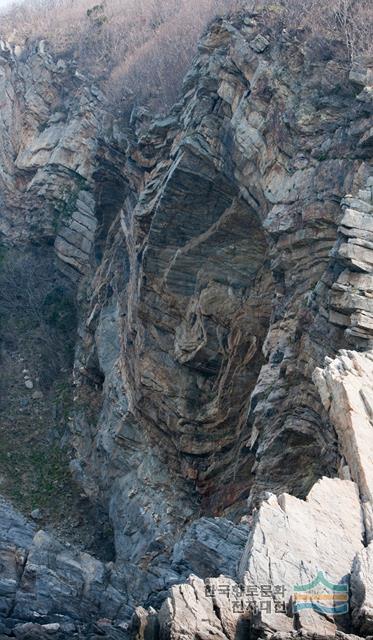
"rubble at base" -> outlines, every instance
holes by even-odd
[[[0,142],[0,229],[5,245],[21,250],[46,243],[74,290],[79,316],[74,365],[74,402],[67,419],[74,458],[69,464],[82,495],[108,512],[115,542],[115,560],[106,563],[58,539],[51,530],[37,530],[38,508],[31,523],[6,501],[0,500],[0,639],[225,640],[352,639],[373,636],[373,281],[372,74],[370,69],[349,67],[336,40],[317,50],[305,33],[276,32],[256,13],[216,19],[201,43],[195,63],[185,79],[183,95],[168,117],[152,120],[145,109],[134,109],[128,127],[115,120],[106,98],[68,63],[54,60],[41,43],[31,43],[19,58],[12,45],[0,42]],[[293,610],[293,586],[312,583],[319,576],[350,591],[350,611],[341,617],[310,609]],[[267,587],[269,607],[259,608],[246,597],[251,588]]]

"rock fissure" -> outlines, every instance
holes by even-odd
[[[60,540],[49,530],[31,528],[7,503],[0,503],[4,526],[0,525],[0,562],[8,578],[0,578],[0,631],[24,639],[36,624],[39,638],[48,637],[50,624],[62,638],[81,636],[170,640],[200,638],[289,638],[297,632],[329,638],[345,632],[369,635],[372,628],[373,591],[370,575],[373,518],[372,439],[372,307],[373,185],[371,159],[372,69],[363,67],[355,79],[337,41],[328,43],[328,56],[323,57],[305,32],[278,34],[257,14],[216,20],[205,35],[194,64],[185,81],[183,95],[169,118],[152,120],[140,109],[134,109],[129,124],[113,114],[107,99],[71,66],[31,44],[18,59],[10,45],[0,52],[1,70],[0,228],[2,246],[19,254],[36,246],[54,247],[58,274],[53,272],[58,292],[41,303],[66,338],[74,332],[58,290],[68,282],[78,306],[78,328],[74,343],[72,402],[65,406],[63,442],[69,442],[69,467],[82,498],[110,516],[98,545],[114,537],[115,557],[108,562]],[[351,617],[332,620],[309,610],[290,611],[294,584],[311,582],[322,570],[330,581],[351,589]],[[246,607],[245,593],[269,584],[271,609]],[[21,396],[23,410],[39,400]],[[26,369],[25,388],[31,391],[35,384]],[[285,589],[280,607],[273,592],[281,587]],[[17,578],[19,552],[24,554],[21,577]],[[0,439],[0,481],[3,461]],[[13,353],[8,335],[5,349]]]

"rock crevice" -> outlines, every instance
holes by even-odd
[[[5,102],[0,107],[0,133],[6,142],[0,151],[1,230],[4,244],[20,246],[32,242],[53,244],[60,270],[72,281],[80,310],[74,369],[74,405],[70,421],[71,472],[87,498],[109,512],[115,540],[115,561],[107,565],[23,523],[25,542],[4,548],[9,583],[0,581],[0,606],[11,631],[21,624],[57,625],[59,634],[77,633],[81,623],[85,634],[145,638],[245,638],[275,638],[314,632],[328,638],[355,630],[366,635],[371,627],[369,567],[372,518],[370,430],[372,426],[372,266],[371,71],[352,72],[338,40],[318,48],[306,32],[278,34],[260,13],[215,20],[200,45],[198,55],[185,80],[182,98],[166,118],[151,119],[143,109],[134,109],[130,124],[112,116],[108,100],[67,62],[54,60],[40,44],[18,59],[7,45],[0,55]],[[322,571],[335,583],[352,586],[352,617],[339,621],[310,610],[294,615],[289,601],[294,584],[312,580]],[[282,611],[235,611],[226,591],[237,593],[248,584],[282,586],[288,594]],[[27,560],[19,582],[17,558],[27,548]],[[22,86],[23,101],[16,96],[15,86]],[[6,523],[10,507],[3,508]]]

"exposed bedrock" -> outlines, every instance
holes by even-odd
[[[359,446],[371,427],[369,379],[372,340],[371,267],[373,263],[370,220],[372,212],[371,129],[372,101],[371,70],[350,68],[341,43],[313,40],[304,32],[278,34],[257,15],[215,21],[201,45],[193,67],[185,80],[183,97],[167,117],[152,121],[144,109],[133,110],[131,124],[122,135],[119,123],[111,121],[104,98],[90,87],[83,138],[76,128],[69,138],[64,127],[57,137],[54,124],[45,126],[53,151],[46,157],[43,131],[21,153],[17,171],[38,170],[29,191],[57,164],[80,175],[73,200],[64,199],[63,216],[52,236],[59,259],[76,284],[80,318],[74,370],[75,391],[71,438],[75,453],[70,469],[88,497],[107,507],[115,536],[116,562],[108,567],[85,559],[100,575],[98,592],[88,590],[93,619],[102,613],[96,599],[119,600],[119,609],[105,613],[120,625],[140,603],[133,622],[136,638],[239,638],[247,633],[248,616],[233,615],[229,602],[215,602],[205,595],[209,579],[237,586],[237,581],[264,581],[292,588],[294,580],[312,579],[313,572],[323,568],[332,581],[355,584],[353,619],[357,629],[370,629],[370,584],[364,596],[370,559],[371,495],[369,480],[369,447]],[[334,636],[351,630],[350,618],[344,626],[322,617],[295,619],[286,609],[279,618],[250,620],[255,638],[297,632]],[[80,584],[85,584],[85,570],[74,554]],[[82,606],[81,591],[71,606],[75,617]],[[92,109],[99,118],[91,130]],[[50,569],[59,575],[55,566],[53,549]],[[329,550],[339,544],[340,557]],[[5,224],[7,239],[15,239]],[[54,203],[50,190],[45,200]]]
[[[359,229],[371,206],[370,150],[363,142],[371,111],[368,75],[350,76],[338,45],[316,51],[303,33],[296,42],[285,34],[276,39],[267,31],[268,44],[259,54],[251,44],[263,25],[225,20],[216,23],[200,46],[199,57],[185,81],[183,98],[168,118],[147,125],[141,112],[133,118],[139,142],[128,153],[139,169],[127,171],[128,191],[120,217],[113,223],[101,264],[92,283],[87,324],[77,358],[77,400],[98,398],[82,372],[95,368],[103,374],[102,404],[90,423],[79,406],[75,424],[76,470],[89,492],[106,495],[115,531],[118,559],[134,571],[131,579],[140,592],[149,576],[151,600],[176,578],[169,570],[173,546],[190,522],[202,516],[224,516],[236,522],[261,501],[265,491],[288,492],[303,499],[320,476],[336,476],[341,461],[335,429],[312,380],[313,370],[347,344],[363,349],[370,345],[369,304],[348,247],[359,247]],[[355,210],[353,220],[344,207]],[[110,351],[112,359],[109,367],[105,355]]]
[[[317,369],[314,374],[314,378],[319,390],[325,407],[328,411],[338,433],[340,450],[342,456],[341,473],[355,481],[359,487],[365,521],[365,530],[368,543],[372,540],[373,532],[373,490],[372,461],[373,457],[371,435],[373,414],[372,409],[373,352],[360,353],[342,350],[337,358],[333,360],[328,360],[324,369]]]

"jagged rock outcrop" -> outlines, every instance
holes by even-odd
[[[348,351],[341,351],[339,356],[333,360],[329,360],[325,368],[316,370],[314,376],[315,381],[319,389],[326,410],[328,410],[339,437],[340,448],[346,464],[342,472],[349,475],[358,484],[363,507],[365,522],[365,532],[369,543],[372,538],[373,531],[372,516],[373,511],[372,498],[373,479],[372,474],[372,462],[373,456],[371,440],[372,420],[372,407],[373,393],[372,386],[373,364],[373,353],[369,351],[365,353],[360,353]]]
[[[2,242],[54,242],[57,255],[67,266],[68,275],[74,279],[86,272],[94,256],[94,239],[97,228],[103,222],[95,216],[96,201],[94,189],[105,190],[105,181],[95,183],[93,177],[99,166],[97,160],[105,135],[110,134],[110,146],[119,158],[116,148],[121,136],[113,130],[113,120],[108,102],[102,92],[78,72],[75,63],[52,59],[45,42],[41,41],[33,47],[25,46],[20,48],[3,42],[0,54],[1,88],[0,126],[2,134],[0,181],[2,214],[0,224]]]
[[[313,370],[350,341],[351,346],[363,344],[351,328],[362,308],[369,309],[367,296],[351,290],[354,310],[346,297],[343,325],[333,313],[344,303],[337,289],[355,267],[346,264],[347,224],[341,204],[360,212],[369,211],[369,145],[362,144],[372,110],[368,91],[351,79],[339,45],[321,44],[317,56],[305,34],[276,36],[254,15],[246,22],[240,18],[216,22],[202,44],[196,64],[186,79],[183,100],[173,110],[170,118],[149,125],[139,113],[137,146],[128,153],[143,173],[141,193],[135,198],[136,181],[132,163],[127,176],[129,193],[119,219],[114,222],[103,259],[93,282],[91,302],[77,366],[78,402],[94,402],[95,393],[80,374],[95,363],[104,373],[103,402],[93,423],[79,407],[75,423],[76,471],[88,490],[108,496],[118,552],[137,599],[148,589],[149,603],[157,607],[168,586],[179,577],[170,567],[173,548],[190,522],[204,515],[238,520],[259,503],[265,491],[289,492],[303,498],[321,475],[337,475],[340,462],[336,434],[312,379]],[[270,42],[260,53],[251,44],[260,32]],[[110,349],[112,359],[110,368],[100,354]],[[112,331],[119,335],[114,354]]]
[[[204,638],[213,637],[220,640],[228,638],[242,638],[247,637],[249,626],[248,620],[242,615],[233,611],[228,598],[224,593],[236,586],[234,582],[224,577],[210,580],[208,586],[215,594],[211,597],[206,591],[206,586],[203,580],[191,575],[187,583],[173,587],[159,614],[159,629],[161,638],[191,638],[199,637]]]
[[[343,637],[334,621],[308,611],[293,617],[288,597],[281,612],[234,611],[221,586],[240,592],[240,582],[285,587],[290,593],[296,581],[311,580],[319,569],[332,580],[346,585],[352,572],[353,620],[361,634],[370,629],[369,548],[362,545],[371,539],[370,435],[371,423],[371,288],[372,268],[371,71],[350,68],[342,43],[311,40],[307,32],[280,32],[268,17],[249,13],[215,21],[202,42],[193,67],[185,80],[183,97],[166,118],[153,120],[145,110],[136,109],[126,130],[112,117],[105,97],[67,63],[53,60],[43,45],[19,58],[4,44],[0,58],[7,98],[0,112],[10,135],[1,152],[2,232],[7,243],[53,242],[61,269],[75,283],[80,317],[74,372],[75,396],[70,438],[76,454],[69,467],[87,497],[105,506],[110,515],[115,537],[115,563],[110,567],[76,550],[68,550],[48,534],[27,530],[28,560],[19,566],[18,551],[11,553],[7,617],[28,622],[34,611],[54,625],[53,615],[90,624],[100,616],[126,625],[138,604],[131,633],[138,638],[247,638],[248,624],[254,637],[287,637],[296,633]],[[127,631],[108,623],[113,638]],[[351,633],[350,618],[338,624]]]
[[[373,308],[371,298],[372,247],[370,226],[373,209],[372,202],[372,193],[373,181],[370,176],[364,189],[359,190],[359,197],[347,196],[342,202],[344,213],[339,230],[343,238],[340,245],[336,249],[336,257],[346,268],[340,275],[332,287],[329,318],[331,322],[347,327],[345,331],[347,340],[354,337],[358,344],[366,342],[367,347],[371,346],[372,324],[371,316]]]
[[[26,554],[31,544],[34,533],[34,529],[21,515],[16,513],[7,503],[1,500],[0,505],[1,513],[0,528],[0,549],[1,566],[0,589],[1,598],[0,603],[1,616],[7,616],[14,606],[14,600],[26,558]]]
[[[161,639],[208,637],[246,638],[249,630],[257,637],[267,637],[277,631],[290,635],[299,631],[316,633],[321,637],[336,636],[337,627],[333,622],[309,609],[293,613],[292,602],[296,598],[295,585],[312,583],[321,571],[334,584],[349,584],[349,578],[353,565],[352,584],[356,611],[361,616],[369,615],[369,592],[364,591],[364,582],[369,584],[367,549],[363,549],[364,525],[357,486],[348,480],[322,478],[313,488],[305,502],[285,493],[277,498],[273,495],[264,501],[256,515],[240,563],[237,582],[226,576],[204,580],[191,576],[187,583],[173,587],[158,616]],[[154,630],[154,615],[150,614],[147,622]]]
[[[29,637],[48,637],[52,633],[60,633],[62,637],[77,637],[78,630],[85,624],[88,632],[88,623],[94,620],[106,619],[109,633],[112,621],[116,622],[113,633],[115,638],[115,628],[120,629],[126,614],[122,609],[126,609],[125,598],[111,584],[111,568],[89,555],[60,542],[42,530],[37,531],[35,525],[30,524],[6,502],[1,499],[0,506],[0,636],[14,632],[17,638]],[[27,626],[26,621],[32,621],[31,625]]]
[[[237,568],[246,544],[250,528],[245,524],[236,525],[224,518],[200,518],[192,523],[178,543],[174,547],[171,566],[180,574],[197,573],[202,578],[208,578],[212,573],[216,575],[224,574],[233,578],[237,576]]]
[[[287,594],[291,594],[295,584],[306,584],[312,581],[319,571],[324,571],[335,584],[345,580],[349,573],[355,556],[362,548],[364,531],[361,508],[357,487],[353,482],[346,480],[324,478],[315,484],[305,502],[286,494],[272,496],[261,505],[248,542],[240,563],[240,577],[251,584],[270,584],[283,586]]]

